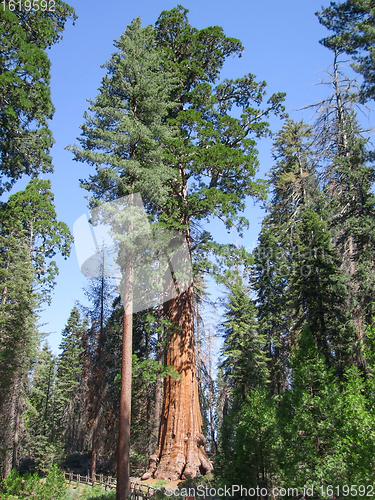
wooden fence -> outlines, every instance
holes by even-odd
[[[104,487],[106,489],[104,490],[116,488],[116,478],[109,476],[104,476],[101,474],[95,474],[94,477],[85,475],[75,474],[71,472],[66,472],[65,475],[66,480],[70,483],[72,482],[76,482],[80,484],[84,484],[94,486],[94,484],[98,484]],[[140,484],[131,479],[130,488],[130,493],[132,500],[139,500],[148,499],[159,489],[151,487],[145,484]]]

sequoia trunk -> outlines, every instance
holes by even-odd
[[[194,477],[199,473],[204,474],[212,470],[212,466],[206,455],[205,446],[205,439],[202,433],[202,418],[199,403],[196,373],[196,362],[194,336],[194,319],[193,284],[187,290],[165,304],[164,308],[166,315],[175,327],[166,351],[165,360],[166,365],[171,365],[180,377],[176,378],[168,375],[165,380],[164,398],[159,437],[159,442],[155,466],[154,477],[159,479],[172,480]]]

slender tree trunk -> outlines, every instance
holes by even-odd
[[[214,384],[212,376],[212,347],[211,328],[209,331],[209,356],[208,360],[209,368],[209,404],[210,422],[211,444],[211,453],[216,454],[217,452],[217,445],[215,437],[214,416]]]
[[[4,457],[2,457],[3,469],[3,477],[5,478],[10,474],[11,470],[17,466],[19,442],[21,406],[22,390],[22,372],[15,374],[14,382],[11,387],[9,400],[4,407],[4,411],[5,415],[8,415],[5,420],[8,432],[4,433],[6,453]]]
[[[7,478],[11,472],[12,469],[11,464],[11,455],[9,450],[7,450],[3,459],[3,478]]]
[[[80,410],[78,409],[77,429],[76,430],[75,432],[76,436],[76,450],[77,452],[81,452],[83,447],[83,439],[82,434],[83,436],[82,427],[82,414]]]
[[[179,378],[167,376],[165,380],[165,392],[159,437],[159,446],[158,453],[159,463],[154,474],[154,478],[175,480],[188,477],[194,477],[199,473],[204,473],[212,470],[212,466],[205,453],[205,439],[202,433],[202,418],[199,404],[194,337],[193,284],[187,290],[165,304],[164,308],[167,316],[175,326],[165,357],[165,365],[171,365],[178,374]]]
[[[339,128],[341,143],[340,143],[342,154],[346,157],[350,156],[351,152],[349,149],[347,133],[345,127],[345,120],[341,95],[338,83],[338,68],[337,59],[338,55],[335,51],[334,70],[334,85],[335,89],[338,113]],[[356,269],[355,268],[355,256],[353,240],[353,236],[349,235],[348,239],[346,257],[350,275],[353,277],[351,281],[352,285],[353,300],[358,293],[359,286],[354,277]],[[360,307],[355,307],[353,313],[355,322],[357,326],[357,337],[359,341],[359,347],[360,351],[358,354],[359,358],[357,362],[360,368],[364,369],[365,363],[363,358],[364,344],[364,335],[362,329],[362,316]],[[352,192],[355,186],[351,185]],[[354,198],[352,202],[356,202]]]
[[[97,462],[97,438],[96,433],[97,435],[97,431],[96,427],[94,428],[92,439],[92,448],[90,466],[91,477],[94,481],[95,479],[96,470]],[[98,424],[93,424],[96,425]]]
[[[7,294],[8,288],[6,284],[7,282],[7,278],[3,279],[3,288],[1,294],[1,300],[0,317],[6,314],[5,311],[5,307],[7,299]],[[6,398],[7,391],[1,388],[0,393],[0,414],[2,414]],[[5,344],[3,344],[4,340],[5,337],[6,339],[6,335],[5,331],[0,331],[0,340],[2,344],[6,346],[6,342]],[[9,259],[7,259],[6,267],[5,269],[7,273],[9,269]],[[1,347],[4,349],[4,346]]]
[[[74,443],[76,442],[75,439],[75,425],[76,421],[74,417],[74,413],[72,409],[72,404],[73,403],[69,402],[69,408],[68,412],[69,418],[68,420],[69,424],[68,433],[69,431],[68,438],[68,448],[70,452],[73,450]]]
[[[96,449],[94,446],[94,442],[93,440],[92,454],[91,452],[90,471],[91,477],[93,481],[95,480],[96,470],[97,458],[97,454]]]
[[[50,364],[48,378],[47,392],[46,399],[44,415],[44,431],[46,434],[46,428],[48,412],[49,401],[50,397],[51,383],[51,373],[53,366],[53,362],[51,359]]]
[[[5,453],[2,458],[3,478],[8,477],[12,469],[14,460],[14,445],[16,422],[17,417],[18,379],[19,376],[16,373],[14,382],[11,386],[10,391],[10,396],[4,407],[4,415],[6,415],[5,423],[6,421],[7,432],[3,436],[5,447]]]
[[[90,466],[91,472],[91,476],[93,480],[96,473],[98,452],[100,448],[100,444],[98,434],[98,428],[101,422],[101,402],[104,398],[105,392],[102,391],[101,382],[102,373],[99,370],[99,375],[97,375],[96,390],[96,398],[94,408],[94,420],[92,426],[93,429],[92,434],[92,446]]]
[[[15,412],[14,425],[13,444],[12,467],[14,470],[17,466],[19,439],[20,414],[21,410],[20,405],[21,390],[20,385],[20,381],[18,380],[15,386],[14,404]]]
[[[131,409],[132,362],[132,321],[133,299],[133,270],[130,258],[126,264],[125,275],[124,307],[123,330],[122,360],[121,373],[121,387],[120,400],[119,423],[117,470],[117,477],[116,500],[126,500],[130,491],[130,463],[129,459],[130,453],[130,431]]]
[[[153,452],[157,446],[158,436],[160,425],[160,420],[162,408],[163,394],[163,381],[159,372],[156,379],[155,401],[154,414],[154,423],[153,430],[151,438],[151,448],[150,452]],[[158,338],[158,342],[156,350],[156,358],[159,365],[163,364],[162,363],[162,355],[163,351],[162,344],[162,335],[163,334],[159,333]],[[163,312],[159,311],[160,324],[161,326],[162,313]]]

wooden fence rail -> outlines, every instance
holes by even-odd
[[[65,475],[66,480],[70,483],[73,482],[94,486],[94,484],[100,484],[106,489],[104,490],[116,488],[116,478],[109,476],[104,477],[102,474],[96,474],[92,476],[83,475],[77,474],[70,472],[66,472]],[[144,484],[140,484],[131,479],[130,489],[130,493],[132,500],[138,500],[149,499],[158,489]]]

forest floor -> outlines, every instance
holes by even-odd
[[[182,480],[170,481],[166,481],[158,479],[150,478],[146,480],[141,480],[140,478],[136,478],[137,483],[144,485],[147,485],[151,487],[158,488],[168,485],[170,489],[174,489],[178,487],[178,483],[179,484],[183,482]]]

